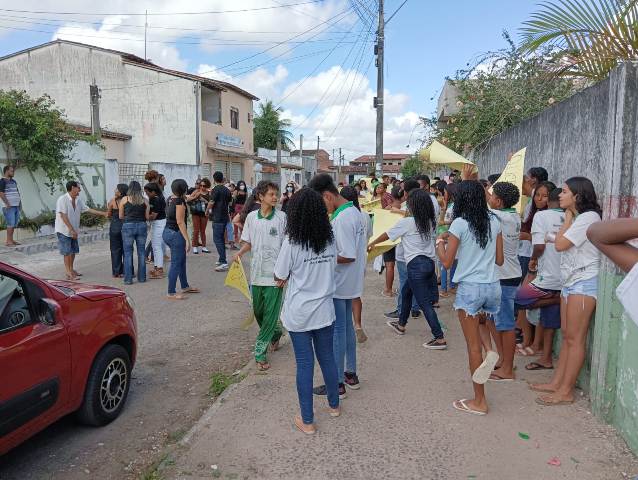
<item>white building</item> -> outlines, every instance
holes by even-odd
[[[253,102],[257,97],[231,84],[164,68],[131,54],[64,40],[56,40],[0,58],[0,90],[25,90],[32,98],[47,94],[65,111],[70,124],[91,125],[92,113],[89,88],[94,83],[99,87],[99,120],[101,128],[130,135],[130,139],[110,145],[106,142],[106,159],[118,160],[121,178],[137,178],[147,170],[150,164],[177,164],[187,168],[179,168],[180,172],[191,171],[190,181],[199,175],[208,176],[215,170],[221,170],[232,181],[243,179],[250,183],[254,180],[253,119]]]

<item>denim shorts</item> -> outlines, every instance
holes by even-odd
[[[511,331],[515,329],[515,324],[516,322],[514,308],[516,294],[518,287],[514,286],[500,285],[501,291],[500,309],[493,317],[497,331]]]
[[[561,294],[562,297],[566,298],[570,295],[581,295],[593,297],[595,300],[597,297],[598,277],[593,277],[592,278],[579,281],[570,286],[563,287]]]
[[[492,315],[498,314],[501,302],[501,286],[499,281],[491,283],[485,283],[465,282],[461,281],[458,285],[454,305],[455,310],[464,310],[469,316],[474,316],[482,312]]]
[[[10,228],[16,228],[18,225],[20,217],[20,210],[19,206],[13,206],[9,207],[4,207],[2,208],[4,219],[5,217],[6,226]]]
[[[58,243],[59,249],[61,255],[66,256],[79,253],[79,247],[78,240],[67,236],[57,232]]]

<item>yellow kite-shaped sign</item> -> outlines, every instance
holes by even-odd
[[[377,200],[370,201],[362,203],[361,204],[360,206],[362,210],[371,213],[376,209],[381,209],[381,199],[377,199]]]
[[[247,298],[251,306],[251,310],[249,315],[241,325],[240,327],[244,330],[248,329],[254,320],[254,314],[252,308],[252,297],[243,265],[240,261],[236,261],[231,264],[224,283],[225,285],[236,289]]]
[[[527,202],[527,198],[522,195],[522,189],[525,169],[524,164],[526,148],[524,148],[513,154],[495,184],[508,182],[516,185],[521,193],[520,201],[513,207],[521,214]]]
[[[374,215],[373,224],[373,233],[371,240],[378,238],[381,234],[385,233],[397,223],[403,216],[388,210],[376,209],[372,211]],[[368,254],[367,260],[370,261],[376,257],[390,250],[400,242],[387,240],[376,245],[374,247]]]
[[[474,163],[445,146],[435,140],[429,147],[422,149],[419,153],[419,158],[423,161],[434,164],[446,165],[452,169],[461,170],[466,164],[475,165]],[[475,166],[475,172],[477,169]]]

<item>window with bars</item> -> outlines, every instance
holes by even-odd
[[[129,182],[134,180],[140,182],[143,186],[145,179],[144,181],[144,177],[149,168],[149,164],[141,164],[119,163],[118,166],[118,170],[119,182],[128,184]]]
[[[239,111],[236,107],[231,107],[230,112],[231,128],[235,129],[239,129]]]

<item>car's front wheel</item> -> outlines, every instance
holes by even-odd
[[[83,423],[96,426],[101,426],[109,423],[118,417],[125,404],[130,385],[131,371],[131,365],[129,355],[125,348],[119,345],[112,344],[106,346],[99,352],[94,361],[88,377],[83,402],[77,413],[78,419]]]

